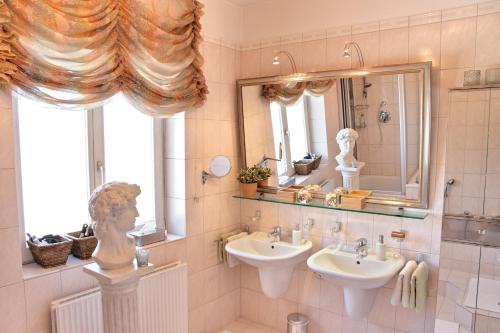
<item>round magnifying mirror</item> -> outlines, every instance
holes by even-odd
[[[231,167],[231,163],[229,159],[225,156],[221,155],[216,155],[218,156],[213,157],[210,163],[209,168],[211,174],[217,177],[223,177],[230,173]]]

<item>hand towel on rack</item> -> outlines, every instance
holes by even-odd
[[[233,230],[233,231],[222,234],[216,242],[217,242],[218,251],[217,252],[218,258],[218,262],[221,263],[225,263],[227,258],[226,257],[225,246],[229,237],[236,235],[241,231],[237,230]]]
[[[232,268],[238,265],[239,264],[239,260],[233,256],[227,253],[225,249],[225,244],[224,246],[224,252],[226,256],[226,261],[229,267]],[[240,232],[240,233],[227,238],[226,242],[224,243],[226,244],[230,242],[246,236],[249,234],[246,232]]]
[[[399,274],[397,278],[396,285],[393,291],[391,298],[391,305],[396,306],[402,304],[405,308],[409,307],[410,291],[410,285],[411,277],[414,271],[418,264],[413,260],[409,260]]]
[[[425,307],[427,296],[427,284],[429,272],[429,268],[426,262],[420,262],[411,277],[410,288],[410,308],[414,309],[418,312],[422,311]]]

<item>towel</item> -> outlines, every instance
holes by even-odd
[[[225,245],[230,242],[246,236],[249,234],[246,232],[241,232],[226,238],[225,242],[223,242],[223,247],[224,247],[223,251],[224,255],[224,261],[231,269],[239,264],[239,260],[233,256],[227,253],[225,249]]]
[[[411,277],[410,288],[410,308],[414,309],[418,312],[422,311],[425,307],[427,295],[427,284],[429,273],[429,268],[426,262],[421,262],[418,266],[414,271]]]
[[[396,306],[402,304],[404,308],[408,308],[410,303],[410,284],[412,275],[418,264],[413,260],[409,260],[399,274],[397,278],[396,285],[393,291],[391,298],[391,305]]]
[[[235,230],[221,235],[217,241],[216,240],[218,249],[217,247],[218,262],[221,263],[225,263],[226,261],[226,256],[225,247],[228,238],[235,235],[239,233],[239,230]]]

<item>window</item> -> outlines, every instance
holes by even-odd
[[[275,151],[277,156],[279,156],[279,147],[281,142],[283,147],[283,160],[277,164],[278,176],[286,175],[290,176],[294,174],[293,162],[302,159],[310,150],[309,126],[308,119],[308,112],[306,100],[310,96],[302,96],[297,102],[291,105],[284,106],[276,102],[272,102],[270,105]]]
[[[79,230],[83,223],[90,223],[87,202],[91,192],[100,184],[111,181],[122,181],[138,184],[141,188],[141,194],[136,201],[140,216],[135,220],[138,227],[148,224],[164,228],[163,199],[163,158],[162,154],[163,124],[161,120],[151,118],[134,109],[120,93],[101,108],[90,110],[61,110],[39,102],[20,96],[15,97],[18,132],[18,148],[20,196],[21,200],[20,216],[24,226],[22,240],[27,232],[38,237],[51,233],[58,234]]]

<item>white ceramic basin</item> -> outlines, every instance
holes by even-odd
[[[250,235],[231,242],[226,245],[226,251],[240,260],[259,269],[259,273],[261,286],[265,295],[271,298],[277,298],[287,291],[293,272],[294,266],[299,263],[305,261],[309,255],[312,247],[312,243],[306,240],[302,245],[296,246],[286,242],[271,242],[266,233],[260,232],[255,232]]]
[[[368,255],[361,259],[357,259],[355,253],[342,251],[340,246],[336,248],[326,248],[316,253],[309,258],[307,262],[308,267],[315,272],[319,273],[323,277],[333,281],[344,288],[344,297],[346,312],[353,318],[359,319],[365,317],[369,313],[376,295],[377,288],[381,287],[391,280],[401,270],[405,263],[405,257],[388,251],[386,255],[386,261],[377,260],[373,251],[368,251]]]

